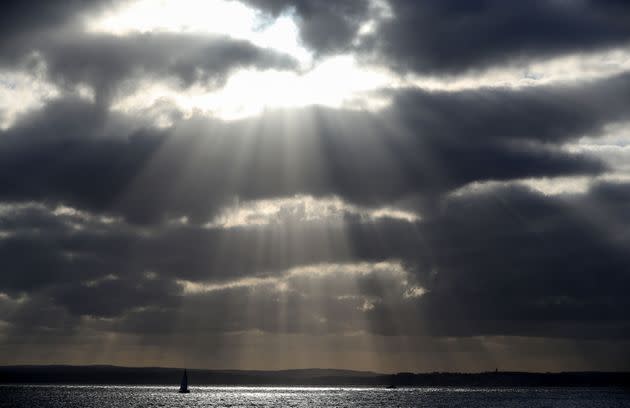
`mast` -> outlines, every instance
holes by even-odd
[[[188,387],[188,380],[187,375],[187,371],[185,368],[181,383],[179,391],[181,393],[187,393],[189,392]]]

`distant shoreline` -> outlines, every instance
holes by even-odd
[[[401,387],[453,386],[460,387],[630,387],[630,372],[569,372],[547,373],[517,372],[449,373],[408,373],[386,374],[371,372],[331,369],[305,369],[269,371],[188,369],[191,387],[196,385],[253,386],[353,386],[384,387],[390,385]],[[134,385],[178,385],[183,369],[175,368],[103,366],[29,365],[0,366],[0,384]]]

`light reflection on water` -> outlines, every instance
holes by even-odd
[[[630,393],[620,389],[573,388],[550,388],[546,389],[518,388],[471,389],[467,388],[407,388],[391,390],[381,388],[301,387],[193,387],[190,394],[178,394],[177,387],[151,386],[43,386],[38,385],[18,386],[1,385],[0,390],[0,407],[71,407],[94,408],[151,407],[177,408],[184,407],[261,407],[375,407],[521,407],[525,408],[560,407],[630,407]]]

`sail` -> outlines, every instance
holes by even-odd
[[[187,373],[186,369],[185,369],[181,382],[180,388],[179,391],[180,393],[184,393],[188,392],[188,382]]]

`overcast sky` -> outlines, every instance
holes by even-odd
[[[630,370],[630,4],[623,0],[538,0],[518,3],[501,0],[159,0],[39,1],[3,2],[0,11],[0,364],[107,364],[215,368],[269,369],[323,367],[388,371],[576,370]]]

